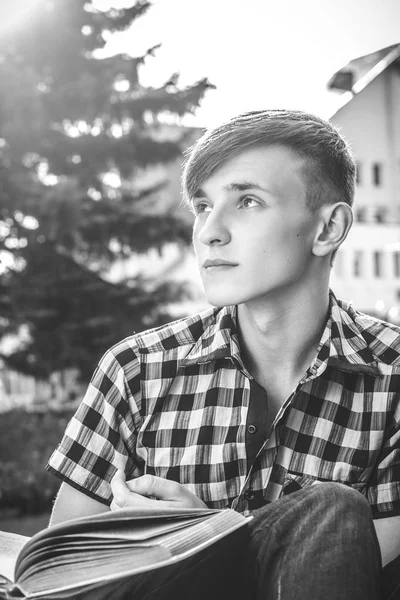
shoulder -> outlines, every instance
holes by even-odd
[[[190,349],[200,338],[216,324],[216,318],[220,309],[211,307],[195,315],[179,319],[156,328],[150,329],[132,336],[132,338],[137,345],[139,352],[147,354],[154,352],[167,351],[184,348]]]
[[[117,364],[124,369],[141,359],[142,355],[157,354],[165,354],[166,359],[176,353],[176,358],[185,356],[205,333],[216,325],[216,318],[220,309],[211,307],[200,313],[173,321],[161,326],[130,335],[119,342],[109,349],[101,359],[100,364],[106,367],[110,367],[112,363]]]
[[[357,310],[352,306],[346,303],[339,301],[342,308],[346,311],[377,361],[387,365],[400,368],[400,327],[394,324],[379,319]]]
[[[201,339],[204,333],[208,334],[215,329],[219,309],[211,308],[196,315],[180,319],[161,326],[128,336],[113,346],[102,356],[92,377],[89,388],[109,398],[134,397],[138,403],[142,393],[142,381],[152,379],[160,381],[165,377],[165,364],[174,365],[177,370],[181,360],[185,358]]]

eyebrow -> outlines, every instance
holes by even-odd
[[[235,191],[246,191],[252,189],[260,190],[266,193],[272,193],[268,189],[264,188],[258,184],[254,182],[248,181],[239,181],[241,182],[236,182],[228,184],[222,188],[223,190],[228,192]],[[193,198],[202,198],[206,197],[206,194],[202,188],[200,188],[194,193]]]

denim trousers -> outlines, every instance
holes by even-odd
[[[214,600],[396,600],[400,597],[400,562],[390,563],[388,582],[384,583],[380,552],[369,505],[363,496],[349,487],[338,483],[322,483],[292,493],[255,511],[249,525],[193,557],[173,566],[152,571],[143,577],[129,579],[79,596],[79,600]]]

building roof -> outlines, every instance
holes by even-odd
[[[352,60],[334,74],[328,82],[328,88],[341,94],[341,102],[339,102],[339,108],[351,100],[355,95],[361,91],[386,69],[391,65],[400,66],[400,42],[369,54],[361,56]]]

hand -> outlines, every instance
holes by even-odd
[[[111,504],[111,510],[116,510],[121,508],[148,507],[160,508],[163,506],[169,507],[192,508],[207,508],[204,502],[195,495],[188,491],[184,485],[173,481],[150,475],[144,475],[135,479],[126,482],[125,474],[121,471],[117,471],[111,482],[111,487],[113,495],[113,500]]]

